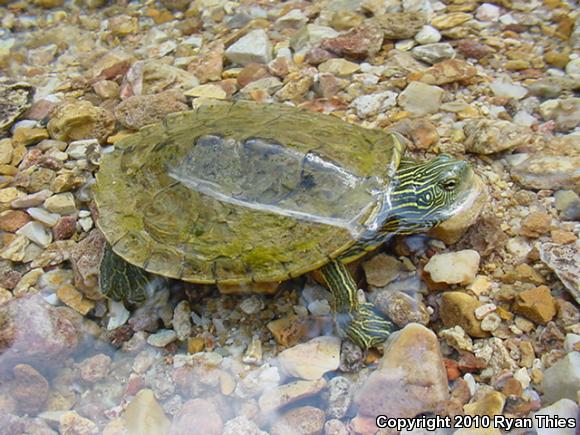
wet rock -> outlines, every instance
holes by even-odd
[[[363,59],[370,56],[374,56],[381,49],[383,40],[383,31],[376,25],[369,25],[361,26],[353,29],[344,34],[331,39],[323,40],[320,46],[324,49],[343,57],[355,59]]]
[[[199,79],[200,83],[205,83],[209,81],[216,81],[221,79],[223,70],[223,61],[225,50],[224,44],[218,41],[209,45],[200,52],[187,67],[187,70]]]
[[[383,287],[398,278],[403,271],[403,263],[394,257],[382,253],[375,256],[363,264],[363,268],[365,272],[366,279],[368,284],[377,287]]]
[[[348,435],[349,432],[345,424],[341,420],[335,419],[327,420],[324,426],[324,431],[325,435]]]
[[[267,324],[267,327],[275,338],[276,342],[283,346],[292,346],[299,342],[301,338],[306,335],[308,328],[307,323],[303,320],[294,315],[290,315],[285,317],[272,321]]]
[[[551,243],[543,243],[540,249],[540,258],[547,266],[555,272],[558,277],[580,305],[580,253],[576,244],[563,246]]]
[[[181,301],[175,308],[173,316],[172,324],[177,336],[178,340],[185,341],[190,336],[192,331],[191,318],[191,309],[187,301]]]
[[[114,125],[115,121],[111,113],[99,107],[93,106],[89,101],[76,101],[63,104],[57,107],[51,114],[51,118],[47,126],[51,137],[57,140],[68,141],[94,138],[103,143],[106,139],[114,130]]]
[[[551,216],[544,212],[533,212],[526,217],[523,221],[520,231],[521,234],[528,237],[536,238],[546,233],[550,230],[551,226]]]
[[[323,336],[314,338],[308,342],[299,344],[283,351],[278,356],[278,361],[283,370],[291,376],[309,380],[316,380],[321,378],[326,372],[335,370],[339,367],[340,359],[340,348],[341,342],[339,338],[331,336]]]
[[[71,263],[75,278],[74,283],[76,288],[83,292],[83,294],[92,299],[96,300],[103,299],[98,286],[99,268],[102,256],[105,240],[102,234],[97,230],[92,230],[87,237],[76,244],[71,254]]]
[[[268,433],[264,431],[260,430],[257,424],[250,420],[245,416],[241,415],[230,420],[225,423],[222,435],[268,435]]]
[[[489,333],[481,329],[481,321],[476,318],[475,311],[482,304],[475,298],[466,293],[454,291],[452,292],[445,292],[442,297],[441,302],[440,315],[443,322],[446,327],[452,327],[459,324],[470,336],[480,338],[487,337]]]
[[[399,96],[398,98],[398,102],[401,107],[415,116],[423,116],[438,111],[441,104],[444,92],[442,88],[425,84],[420,82],[411,82]]]
[[[535,322],[541,324],[546,324],[556,315],[556,307],[554,299],[551,294],[550,289],[546,286],[540,286],[532,289],[523,291],[518,294],[513,306],[514,311]]]
[[[124,127],[137,130],[146,125],[161,121],[170,113],[183,111],[188,109],[184,96],[179,92],[175,91],[168,91],[157,95],[142,95],[129,97],[115,108],[115,117]]]
[[[480,399],[474,402],[468,404],[463,407],[465,414],[473,416],[480,415],[478,416],[486,415],[492,417],[497,415],[501,415],[505,402],[505,397],[500,393],[496,391],[490,391]]]
[[[580,157],[555,155],[530,155],[524,160],[513,166],[510,171],[512,178],[522,186],[526,188],[537,189],[576,189],[580,182],[580,171],[577,170],[580,166]]]
[[[383,31],[384,38],[392,40],[406,39],[414,37],[425,24],[425,19],[422,14],[415,12],[397,12],[377,16],[373,18]]]
[[[7,130],[15,121],[22,114],[30,107],[34,94],[34,88],[30,85],[26,83],[13,80],[3,77],[0,81],[0,132]]]
[[[400,291],[394,291],[387,289],[379,292],[375,298],[374,302],[377,309],[389,317],[397,326],[402,327],[409,323],[415,322],[420,324],[427,325],[430,320],[430,316],[423,302],[417,298]]]
[[[73,194],[69,192],[65,192],[51,196],[44,201],[44,206],[48,211],[62,215],[69,215],[74,213],[77,211],[75,201]]]
[[[473,250],[462,250],[464,251],[453,252],[441,254],[437,254],[430,258],[424,269],[429,274],[431,279],[436,283],[457,284],[469,284],[474,280],[479,268],[480,256],[478,252]]]
[[[123,416],[127,430],[131,434],[155,435],[168,433],[171,424],[169,420],[166,416],[162,408],[156,400],[152,390],[148,389],[142,389],[136,395],[127,407]]]
[[[312,381],[295,381],[266,390],[260,397],[258,401],[262,413],[267,414],[278,410],[288,405],[299,401],[303,399],[317,395],[326,387],[327,382],[323,379]]]
[[[433,332],[421,325],[410,324],[400,331],[393,334],[388,340],[385,346],[385,353],[379,364],[379,368],[371,374],[361,387],[355,394],[355,401],[358,406],[358,419],[373,425],[377,415],[387,415],[393,417],[410,418],[422,413],[433,411],[439,402],[447,400],[449,396],[446,373],[437,338]],[[384,393],[389,390],[389,394]]]
[[[328,384],[328,396],[326,412],[327,416],[332,418],[341,419],[346,415],[351,403],[352,399],[350,391],[351,387],[351,381],[342,376],[338,376],[331,379]]]
[[[19,411],[34,414],[43,410],[49,394],[49,385],[47,380],[37,371],[32,367],[26,364],[18,364],[12,369],[13,379],[9,384],[11,396],[16,400]]]
[[[274,422],[270,430],[271,435],[317,435],[321,433],[325,422],[325,414],[321,409],[310,406],[297,407],[286,412]]]
[[[266,32],[262,29],[257,29],[248,33],[225,50],[225,57],[231,62],[240,65],[246,65],[250,63],[260,63],[265,64],[272,60],[272,46]]]
[[[432,44],[427,44],[415,47],[411,51],[414,57],[420,60],[430,64],[434,64],[441,61],[455,57],[455,51],[453,47],[448,43],[434,43]]]
[[[81,379],[92,384],[104,379],[109,371],[112,361],[109,356],[101,353],[93,356],[82,361],[78,366]]]
[[[466,137],[465,144],[466,151],[487,155],[526,145],[531,138],[531,133],[529,129],[510,122],[501,120],[476,119],[467,120],[464,126],[464,132]]]
[[[193,428],[200,433],[211,435],[221,435],[223,427],[222,419],[213,403],[203,399],[194,399],[186,402],[176,416],[171,426],[169,433],[171,435],[187,435],[191,433],[191,429]]]
[[[98,426],[92,421],[86,418],[82,417],[75,411],[67,411],[60,416],[59,421],[59,430],[62,435],[75,435],[79,434],[86,435],[96,435],[99,433]]]
[[[342,372],[351,373],[360,371],[364,364],[365,352],[358,346],[349,340],[347,340],[342,343],[341,350],[340,359],[340,365],[339,367]]]
[[[544,372],[543,387],[545,403],[553,403],[562,399],[566,399],[576,400],[577,396],[577,392],[580,388],[580,352],[570,352],[563,358]]]
[[[353,100],[350,106],[354,109],[360,118],[364,118],[374,116],[396,105],[397,93],[389,91],[379,93],[359,96]]]
[[[577,431],[573,428],[546,428],[544,424],[540,425],[537,416],[545,416],[572,419],[576,419],[576,427],[578,427],[578,418],[579,408],[575,401],[568,399],[560,399],[552,405],[541,409],[534,414],[533,423],[533,427],[537,434],[538,435],[574,435]]]
[[[420,73],[419,81],[432,85],[440,85],[468,79],[474,76],[477,72],[475,68],[464,61],[456,59],[449,59],[438,63]]]
[[[33,296],[13,300],[0,307],[0,367],[7,368],[17,363],[22,362],[33,365],[39,364],[44,368],[59,366],[59,364],[75,350],[79,339],[78,331],[73,323],[58,310],[37,296]]]
[[[149,336],[147,340],[147,343],[153,346],[158,347],[164,347],[177,339],[177,335],[175,331],[167,329],[163,329]]]

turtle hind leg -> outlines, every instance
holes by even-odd
[[[106,245],[100,265],[100,274],[99,283],[101,292],[107,297],[116,301],[126,301],[132,303],[142,303],[147,297],[147,287],[151,280],[150,275],[144,270],[127,262],[119,256],[115,254],[109,245]]]
[[[363,303],[358,302],[357,287],[350,273],[341,261],[333,261],[322,267],[321,271],[335,300],[335,318],[339,331],[363,349],[375,346],[386,340],[391,333],[397,329],[396,325],[389,319],[378,311],[373,304],[367,302]]]

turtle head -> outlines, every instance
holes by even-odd
[[[382,228],[383,232],[408,234],[420,232],[430,229],[448,218],[467,204],[474,189],[475,177],[471,166],[465,161],[457,160],[446,154],[442,154],[431,160],[423,163],[416,163],[405,161],[400,166],[393,181],[388,210],[385,223]]]

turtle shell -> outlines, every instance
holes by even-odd
[[[103,155],[95,189],[95,198],[99,213],[98,225],[115,252],[130,263],[154,273],[191,282],[226,284],[281,281],[318,268],[356,243],[357,235],[373,224],[373,217],[388,197],[388,184],[399,163],[403,150],[399,143],[384,131],[367,129],[346,123],[335,117],[306,111],[289,106],[246,102],[215,102],[191,111],[172,114],[162,123],[148,126],[116,143],[114,152]]]

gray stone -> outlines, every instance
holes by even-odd
[[[537,435],[574,435],[576,432],[574,428],[551,428],[539,427],[538,422],[538,416],[546,416],[570,419],[576,419],[576,427],[578,427],[579,409],[578,405],[574,401],[567,399],[561,399],[550,406],[541,409],[534,414],[533,425]]]
[[[414,47],[411,52],[413,56],[420,60],[430,64],[434,64],[443,60],[453,58],[455,57],[455,51],[453,47],[448,43],[434,43]]]
[[[428,85],[421,82],[411,82],[399,96],[398,101],[399,105],[405,110],[416,116],[423,116],[438,111],[441,104],[444,91],[440,87]]]
[[[246,65],[252,63],[260,63],[265,64],[272,60],[272,46],[267,34],[263,29],[257,29],[250,32],[246,35],[238,40],[225,51],[226,58],[232,63],[240,65]]]
[[[553,403],[563,399],[577,400],[577,391],[580,390],[580,352],[571,352],[544,372],[543,386],[544,394],[543,398],[545,403]]]

